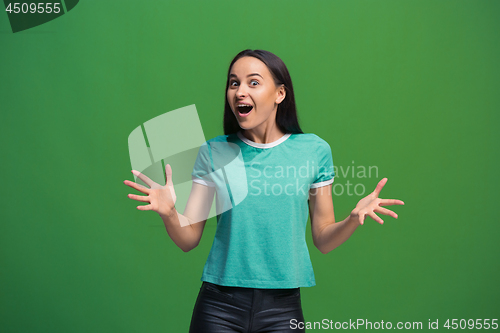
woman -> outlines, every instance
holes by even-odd
[[[303,316],[300,297],[300,287],[315,286],[315,279],[305,239],[306,219],[310,213],[313,243],[321,252],[326,254],[347,240],[367,216],[382,224],[382,220],[376,212],[397,218],[397,214],[381,206],[405,204],[401,201],[377,198],[388,178],[382,179],[372,193],[360,201],[345,220],[336,223],[331,195],[334,173],[330,146],[316,135],[303,133],[298,123],[291,79],[285,64],[274,54],[261,50],[244,50],[235,57],[229,67],[226,89],[224,124],[225,134],[210,140],[200,148],[193,172],[193,186],[184,214],[179,214],[175,208],[175,192],[171,183],[172,172],[170,165],[166,166],[167,186],[160,186],[136,171],[132,171],[151,188],[146,188],[129,181],[124,182],[147,196],[128,195],[132,199],[150,204],[136,207],[141,210],[152,210],[159,213],[172,240],[186,252],[198,246],[215,193],[217,193],[217,230],[211,250],[203,271],[201,288],[193,311],[190,332],[303,332]]]

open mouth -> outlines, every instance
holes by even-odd
[[[250,112],[253,108],[253,106],[249,105],[245,105],[241,104],[237,106],[238,112],[244,114],[246,114]]]
[[[245,105],[241,104],[237,106],[238,114],[239,112],[240,116],[245,116],[249,114],[253,109],[253,106],[249,105]]]

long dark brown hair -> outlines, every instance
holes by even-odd
[[[299,125],[297,114],[293,87],[291,78],[287,68],[283,61],[277,56],[269,51],[261,50],[255,50],[247,49],[237,54],[231,63],[228,70],[225,94],[225,102],[223,122],[224,134],[226,135],[236,133],[241,129],[231,109],[227,99],[227,93],[229,86],[230,77],[229,77],[231,69],[234,63],[239,59],[246,56],[257,58],[265,64],[273,77],[275,85],[279,86],[283,84],[286,91],[286,95],[283,101],[277,106],[276,123],[279,129],[284,133],[303,133]]]

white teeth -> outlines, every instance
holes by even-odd
[[[243,106],[244,107],[249,107],[252,105],[240,104],[236,106],[241,107]]]

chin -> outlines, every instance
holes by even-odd
[[[239,127],[243,130],[248,130],[254,128],[254,126],[250,126],[247,124],[245,124],[239,123]]]
[[[242,122],[237,120],[238,124],[241,129],[249,129],[250,127],[248,126],[248,122]]]

